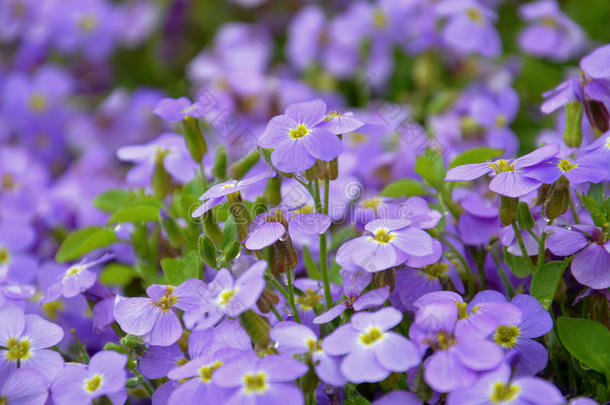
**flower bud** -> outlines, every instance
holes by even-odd
[[[213,268],[217,268],[217,258],[216,249],[214,244],[210,238],[205,235],[200,235],[198,239],[197,250],[199,258],[208,265]]]
[[[592,127],[603,133],[607,132],[610,128],[610,115],[607,109],[603,103],[599,101],[595,100],[587,100],[584,104],[586,114],[590,123]]]
[[[519,200],[518,198],[514,198],[508,197],[501,195],[500,202],[499,214],[502,225],[509,225],[513,223],[517,218],[517,207]]]
[[[135,388],[139,385],[141,381],[140,377],[130,377],[132,378],[128,378],[125,383],[125,387],[131,389]]]
[[[132,335],[127,335],[122,337],[120,341],[121,345],[122,345],[128,349],[133,350],[137,354],[143,354],[146,350],[146,346],[143,341],[141,337]]]
[[[123,354],[127,354],[128,352],[126,348],[120,345],[115,343],[109,342],[104,345],[103,350],[107,351],[110,350]]]
[[[554,219],[564,214],[567,210],[569,206],[570,192],[568,180],[563,176],[553,184],[548,197],[543,205],[543,209],[544,213],[548,219]]]
[[[240,160],[231,165],[230,169],[229,169],[231,177],[238,180],[244,177],[251,168],[258,162],[260,158],[260,154],[258,150],[255,150]]]
[[[240,324],[256,345],[262,348],[265,348],[269,346],[271,342],[269,335],[270,326],[267,320],[258,315],[252,310],[248,310],[239,315],[239,320]]]
[[[273,292],[267,289],[264,289],[258,301],[257,302],[257,306],[261,312],[265,313],[269,313],[271,311],[271,307],[279,303],[279,299],[277,295]]]
[[[396,272],[394,268],[389,269],[385,270],[374,273],[373,277],[373,281],[376,288],[380,288],[385,286],[389,286],[391,291],[393,291],[395,287],[396,277]]]
[[[207,145],[203,134],[199,126],[199,123],[197,119],[191,116],[186,116],[183,122],[184,126],[184,137],[187,148],[195,162],[200,163],[203,159],[203,157],[207,151]]]
[[[326,177],[330,180],[336,180],[338,176],[338,159],[336,158],[327,163],[326,168]]]
[[[266,187],[263,194],[264,199],[267,204],[272,207],[276,206],[280,204],[282,199],[281,190],[281,186],[282,180],[281,176],[276,176],[268,179]]]
[[[519,228],[524,229],[533,229],[535,224],[527,203],[523,202],[519,202],[517,209],[517,219]]]
[[[171,180],[170,176],[167,172],[164,167],[163,161],[164,157],[155,160],[151,184],[153,191],[158,197],[162,198],[167,195],[171,188]]]
[[[575,101],[566,104],[565,108],[566,116],[566,123],[563,136],[565,144],[569,147],[579,147],[582,142],[582,123],[583,107],[579,102]]]
[[[247,208],[244,204],[240,192],[236,192],[226,196],[230,203],[230,211],[234,219],[237,226],[239,242],[240,241],[244,242],[248,235],[248,228],[251,221],[250,213]]]
[[[226,148],[222,145],[217,148],[215,156],[214,163],[212,170],[213,175],[216,179],[223,180],[226,178],[227,166],[227,158],[228,160]]]

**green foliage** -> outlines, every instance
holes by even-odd
[[[534,273],[532,279],[530,287],[530,294],[539,300],[540,303],[548,310],[551,306],[556,291],[563,274],[568,264],[561,261],[554,261],[546,263],[539,271]]]
[[[446,174],[442,157],[438,152],[428,148],[424,154],[417,157],[415,165],[415,170],[425,181],[428,184],[436,189],[441,189],[444,184],[444,178]]]
[[[526,257],[514,255],[510,254],[505,248],[505,258],[508,265],[512,273],[517,277],[524,278],[528,276],[532,273],[532,269],[529,262],[528,258]]]
[[[161,260],[161,266],[163,269],[167,284],[176,286],[191,278],[200,278],[202,268],[197,253],[193,251],[189,251],[184,258],[165,258]]]
[[[104,284],[110,286],[118,286],[123,287],[127,285],[136,278],[138,277],[138,275],[134,268],[120,263],[112,263],[107,266],[104,269],[100,274],[99,281]]]
[[[477,148],[473,148],[461,153],[452,160],[449,165],[449,168],[460,166],[465,164],[480,163],[486,162],[494,159],[502,155],[503,151],[502,149],[486,147],[479,147]]]
[[[66,237],[62,243],[55,257],[56,261],[61,263],[76,259],[94,250],[108,246],[118,241],[118,239],[113,231],[108,229],[95,226],[91,226],[77,230]]]
[[[159,213],[160,209],[157,204],[148,204],[143,203],[119,209],[112,214],[108,221],[109,224],[132,222],[155,222],[159,220]]]
[[[396,181],[390,184],[383,189],[380,194],[387,197],[401,197],[420,196],[426,194],[424,186],[419,182],[413,179],[404,178]]]
[[[610,331],[603,325],[597,322],[591,320],[579,318],[572,318],[561,316],[557,321],[558,335],[564,347],[576,358],[588,367],[605,375],[610,384]]]

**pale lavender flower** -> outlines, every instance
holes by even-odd
[[[4,370],[0,376],[0,399],[7,405],[41,405],[45,404],[48,396],[47,384],[39,373],[29,368],[21,368],[13,371],[9,374]]]

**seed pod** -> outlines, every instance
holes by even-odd
[[[282,273],[286,272],[289,267],[289,264],[291,260],[290,256],[290,252],[286,244],[281,241],[277,241],[270,247],[269,252],[269,269],[274,276],[278,276]]]
[[[535,224],[527,203],[523,202],[519,202],[517,210],[517,219],[519,226],[519,228],[524,229],[533,229]]]
[[[252,310],[248,310],[239,315],[239,322],[254,343],[261,348],[265,348],[269,346],[271,342],[269,335],[270,326],[267,320],[258,315]]]
[[[202,161],[203,157],[207,151],[207,147],[205,139],[198,122],[197,118],[190,116],[186,116],[183,122],[185,142],[191,156],[196,163],[200,163]]]
[[[211,239],[205,235],[200,235],[198,241],[197,248],[198,255],[201,261],[205,262],[208,265],[213,268],[217,268],[217,255],[215,246]]]
[[[390,291],[393,291],[395,287],[396,277],[396,272],[394,268],[389,269],[385,270],[374,273],[373,278],[374,285],[379,288],[386,286],[390,286]]]
[[[326,177],[330,180],[336,180],[338,176],[338,159],[336,158],[327,163],[326,168]]]
[[[568,180],[563,176],[555,182],[552,187],[548,197],[543,206],[544,212],[547,218],[554,219],[564,214],[567,210],[569,206],[570,192]]]
[[[581,103],[577,101],[566,103],[565,109],[566,115],[566,123],[563,136],[565,144],[569,147],[579,147],[582,142],[582,122],[583,108]]]
[[[607,109],[603,103],[599,101],[595,100],[587,100],[584,104],[585,111],[588,119],[592,127],[598,130],[603,133],[607,132],[610,128],[610,115]]]
[[[232,215],[237,226],[238,234],[239,241],[243,241],[247,238],[248,234],[248,228],[251,221],[250,213],[247,208],[244,204],[240,192],[236,192],[228,195],[227,198],[230,203],[230,211]]]
[[[276,176],[268,179],[266,187],[263,194],[264,199],[270,207],[278,206],[281,202],[282,197],[281,192],[281,186],[282,180],[281,176]]]
[[[500,203],[499,214],[502,225],[509,225],[514,222],[517,218],[517,207],[519,200],[518,198],[514,198],[508,197],[502,195],[500,199]]]
[[[156,195],[161,198],[165,197],[171,189],[171,180],[170,176],[165,169],[163,164],[164,156],[154,160],[155,161],[152,178],[151,179],[151,186],[155,194]]]

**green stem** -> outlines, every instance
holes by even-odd
[[[524,258],[526,258],[532,271],[534,271],[535,267],[531,259],[528,254],[516,221],[515,219],[512,223],[513,230],[516,238],[518,242],[521,252]]]
[[[546,248],[545,244],[548,234],[547,232],[544,232],[541,237],[539,241],[539,249],[537,262],[536,271],[538,271],[544,266]],[[549,225],[551,225],[553,221],[552,218],[549,222]]]
[[[204,167],[203,162],[201,162],[199,163],[199,167],[200,173],[202,186],[205,188],[207,187],[207,181]]]
[[[295,320],[299,323],[301,323],[301,321],[300,316],[297,310],[294,298],[294,291],[292,275],[292,269],[289,268],[286,273],[287,274],[288,294],[288,300],[293,312],[293,316]]]
[[[508,295],[510,299],[515,295],[515,291],[513,286],[508,277],[498,257],[494,252],[493,247],[490,251],[492,257],[497,267],[500,278],[506,290]]]
[[[142,383],[143,386],[150,397],[152,397],[154,393],[154,391],[147,380],[140,374],[136,367],[132,367],[134,368],[130,368],[130,369]]]
[[[73,327],[70,331],[74,338],[84,363],[87,364],[89,363],[89,356],[85,348],[82,344],[80,340],[77,336],[76,332],[74,328]]]
[[[576,211],[573,199],[571,195],[570,194],[568,201],[568,202],[575,224],[579,224],[580,223],[578,215]]]
[[[471,297],[474,295],[475,288],[474,284],[473,273],[469,265],[462,254],[456,249],[454,245],[449,242],[444,236],[438,234],[437,238],[449,248],[452,253],[456,256],[464,268],[465,275],[469,293]]]
[[[324,289],[325,299],[327,309],[332,308],[332,297],[330,288],[330,284],[328,272],[327,241],[327,237],[326,232],[319,236],[320,264],[320,272],[321,272]],[[325,193],[324,200],[324,204],[323,206],[320,200],[319,182],[316,177],[315,182],[314,193],[313,197],[315,202],[317,212],[328,214],[329,194],[329,179],[325,179],[324,189]]]

